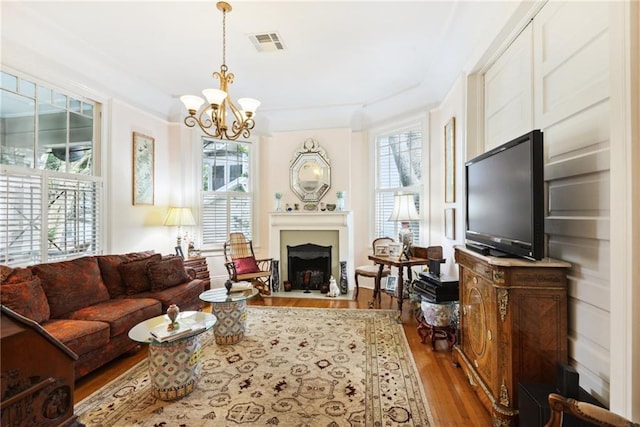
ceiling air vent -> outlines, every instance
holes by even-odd
[[[284,50],[284,46],[278,34],[274,32],[274,33],[255,34],[250,36],[251,41],[259,52],[267,52]]]

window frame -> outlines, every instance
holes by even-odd
[[[3,215],[0,219],[0,250],[0,263],[12,266],[21,266],[98,254],[102,252],[104,245],[104,200],[105,196],[103,179],[100,174],[102,157],[100,153],[102,134],[102,102],[61,88],[21,72],[2,66],[0,71],[16,78],[19,85],[22,80],[34,84],[34,118],[33,161],[26,165],[0,164],[0,198],[5,203]],[[41,142],[39,138],[39,93],[41,89],[45,92],[58,94],[60,99],[65,99],[66,129],[67,134],[65,153],[70,151],[70,133],[76,128],[70,128],[70,114],[77,114],[79,106],[81,115],[92,118],[90,170],[82,169],[76,172],[69,172],[69,162],[65,160],[65,167],[63,172],[48,169],[42,165],[38,158]],[[39,200],[28,203],[24,202],[14,190],[21,187],[19,181],[29,176],[29,186],[39,191]],[[9,248],[21,237],[14,234],[18,226],[37,237],[29,239],[28,247],[22,247],[20,251],[11,253]],[[20,217],[20,203],[25,211],[33,212],[30,219]],[[51,228],[54,221],[57,230],[62,224],[63,231],[51,235]],[[64,204],[66,213],[55,215],[60,203]],[[61,251],[59,256],[50,250],[51,243]],[[12,89],[2,86],[0,90],[12,93],[19,93]],[[91,218],[91,227],[86,229],[86,218]],[[84,104],[90,107],[90,116],[85,113]],[[56,187],[58,191],[50,198],[51,193]],[[74,213],[69,215],[67,209],[72,209]],[[9,180],[15,180],[10,185]]]
[[[259,150],[257,142],[253,138],[232,141],[208,137],[200,134],[196,140],[199,148],[197,152],[198,175],[196,181],[199,209],[199,238],[201,242],[201,250],[218,252],[223,250],[223,246],[231,232],[238,230],[229,226],[233,221],[231,215],[233,202],[239,199],[247,199],[249,203],[249,220],[248,231],[244,231],[248,239],[253,240],[255,248],[259,246],[256,241],[258,225],[256,220],[259,207],[258,202],[259,198],[255,190],[257,184],[258,162]],[[248,171],[247,192],[220,192],[204,190],[204,144],[206,140],[227,143],[241,144],[248,147]],[[225,199],[226,203],[223,209],[217,211],[224,211],[225,219],[222,224],[225,230],[220,236],[221,240],[205,242],[205,237],[207,225],[206,224],[209,219],[216,216],[216,212],[206,209],[206,198],[210,199],[214,198]]]
[[[388,221],[389,212],[383,212],[380,218],[380,208],[378,204],[378,198],[380,194],[388,194],[392,202],[395,192],[414,193],[421,220],[416,221],[418,229],[414,231],[414,244],[421,244],[428,240],[426,224],[427,220],[427,212],[429,207],[427,191],[429,182],[428,167],[429,162],[428,143],[428,127],[426,117],[419,114],[402,120],[372,129],[369,133],[370,159],[370,207],[370,217],[369,242],[378,237],[389,237],[398,240],[398,232],[402,224]],[[421,172],[420,183],[415,185],[380,188],[379,183],[379,150],[378,142],[380,138],[406,133],[411,131],[419,131],[421,135]],[[393,232],[386,236],[378,235],[384,231],[379,226],[380,222],[389,222],[392,226]]]

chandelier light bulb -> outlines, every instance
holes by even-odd
[[[192,115],[201,107],[204,102],[204,99],[198,96],[192,95],[184,95],[179,98],[183,103],[188,111]]]
[[[257,100],[252,98],[240,98],[239,97],[238,102],[240,104],[241,108],[246,115],[248,117],[252,117],[252,116],[260,105],[260,101]]]
[[[225,99],[229,95],[225,91],[217,89],[210,88],[202,91],[203,94],[207,100],[210,105],[220,106]]]

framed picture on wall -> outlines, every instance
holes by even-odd
[[[455,202],[455,117],[452,117],[445,126],[444,131],[445,170],[445,203],[450,203]]]
[[[134,131],[133,136],[133,205],[154,205],[154,138]]]

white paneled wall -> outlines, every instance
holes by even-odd
[[[502,55],[497,60],[485,74],[485,147],[487,151],[524,134],[532,130],[533,122],[533,88],[531,84],[532,78],[532,30],[530,24],[510,46],[508,50]]]
[[[490,149],[535,128],[544,131],[545,163],[545,178],[548,190],[548,207],[545,225],[548,238],[548,256],[573,263],[569,280],[569,361],[580,373],[580,385],[606,404],[609,400],[610,343],[610,256],[609,245],[610,173],[609,32],[608,6],[606,2],[548,2],[506,50],[485,73],[485,149]]]
[[[552,3],[546,5],[533,21],[534,47],[535,126],[543,129],[547,163],[545,178],[548,183],[549,202],[546,229],[549,240],[549,256],[565,259],[573,264],[569,279],[569,348],[570,362],[580,372],[580,385],[607,404],[609,400],[610,332],[609,210],[610,206],[609,157],[610,137],[609,66],[610,60],[608,6],[606,2],[579,3]]]

